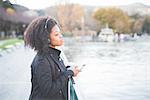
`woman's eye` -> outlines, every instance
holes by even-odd
[[[60,34],[56,33],[55,36],[58,36]]]

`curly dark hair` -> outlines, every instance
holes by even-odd
[[[50,40],[49,39],[49,35],[51,32],[52,28],[56,25],[58,25],[58,23],[53,18],[49,17],[39,17],[35,19],[29,24],[24,33],[24,38],[25,46],[29,46],[30,47],[34,50],[37,51],[47,51],[49,47]]]

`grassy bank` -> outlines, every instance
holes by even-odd
[[[0,43],[0,49],[3,50],[18,44],[19,43],[23,43],[23,40],[16,38],[14,39],[9,39],[0,41],[3,43]]]

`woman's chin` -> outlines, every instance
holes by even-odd
[[[56,46],[62,46],[64,44],[62,43],[61,43]]]

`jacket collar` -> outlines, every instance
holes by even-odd
[[[59,58],[61,51],[57,49],[49,47],[49,53]]]

